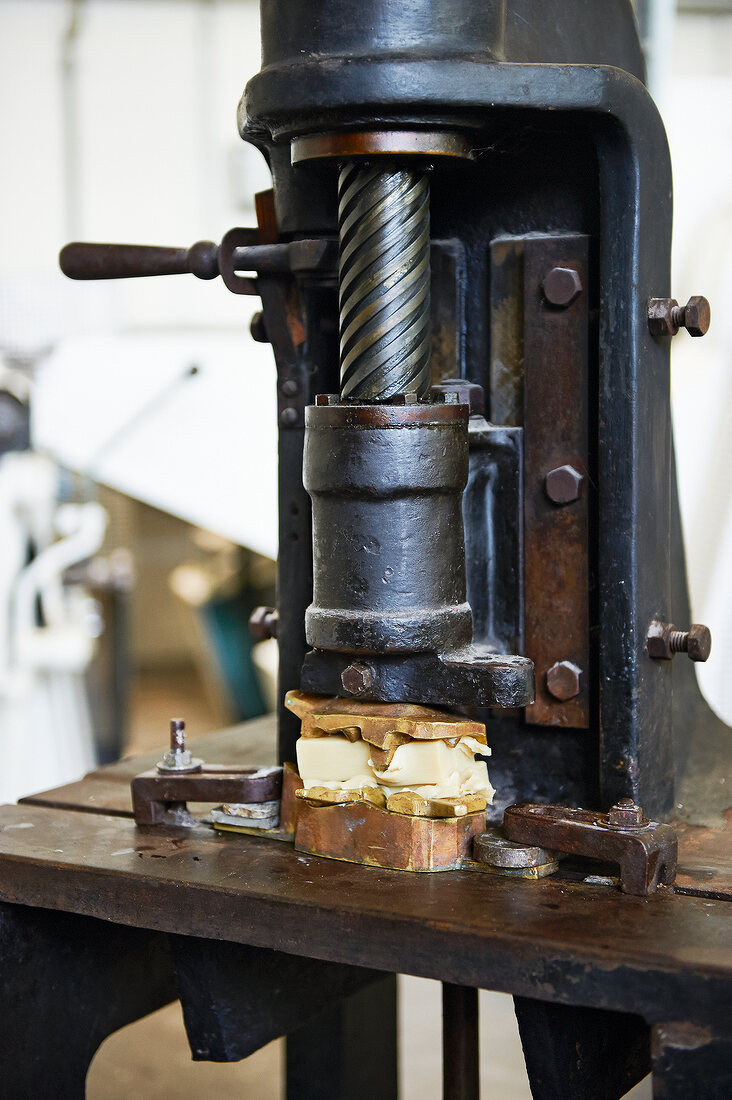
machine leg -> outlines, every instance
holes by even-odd
[[[335,1002],[307,1024],[287,1036],[286,1097],[292,1100],[397,1100],[398,1090],[397,1067],[397,1014],[396,975],[388,975],[354,994]]]
[[[0,1087],[3,1096],[18,1100],[52,1097],[56,1100],[84,1100],[86,1072],[97,1048],[109,1034],[177,998],[167,944],[164,934],[112,924],[95,918],[0,903],[0,961],[4,1002],[0,1032]]]
[[[442,989],[443,1021],[443,1100],[479,1100],[479,1032],[478,989],[443,982]]]
[[[692,1097],[696,1100],[728,1100],[732,1095],[732,1034],[721,1036],[712,1034],[711,1029],[682,1021],[654,1025],[652,1032],[653,1082],[653,1100],[687,1100]]]
[[[514,1003],[533,1100],[619,1100],[650,1071],[650,1046],[648,1025],[641,1017],[599,1009],[562,1005],[515,996]]]

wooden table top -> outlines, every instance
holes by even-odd
[[[193,829],[137,827],[131,817],[129,779],[156,763],[158,752],[97,770],[76,783],[0,808],[0,900],[85,914],[123,924],[244,943],[330,960],[553,1000],[637,1012],[649,1019],[668,1019],[671,1009],[689,1013],[700,1022],[732,1011],[732,910],[723,898],[730,876],[729,832],[685,829],[681,837],[679,888],[642,898],[560,874],[533,883],[469,871],[417,874],[364,867],[297,853],[289,843],[242,835],[220,835],[203,824]],[[211,763],[274,762],[273,720],[262,719],[191,741],[190,748]]]

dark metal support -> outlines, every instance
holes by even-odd
[[[318,1029],[323,1014],[342,1012],[341,1003],[375,983],[382,989],[384,974],[369,969],[322,961],[242,944],[183,936],[171,936],[170,940],[180,998],[193,1059],[224,1062],[242,1060],[273,1040],[305,1026],[312,1031]],[[317,1079],[309,1087],[320,1088]],[[337,1090],[330,1095],[342,1095]]]
[[[686,1021],[673,1021],[656,1025],[652,1028],[653,1088],[654,1100],[687,1100],[692,1097],[696,1100],[727,1100],[732,1094],[732,1034],[716,1034],[710,1027],[701,1027]],[[720,1024],[727,1024],[728,1020],[720,1020]]]
[[[479,1026],[478,989],[443,982],[442,986],[443,1040],[443,1100],[479,1100]]]
[[[0,1035],[0,1094],[14,1100],[31,1100],[43,1096],[53,1096],[55,1100],[83,1100],[87,1070],[98,1047],[109,1034],[174,1000],[176,995],[166,935],[83,916],[4,903],[0,907],[0,960],[3,995]]]
[[[619,1100],[650,1071],[649,1027],[641,1017],[626,1013],[551,1003],[515,996],[514,1003],[532,1095],[537,1100]]]
[[[286,1090],[287,1100],[390,1100],[398,1100],[397,1065],[397,992],[395,975],[388,975],[354,994],[334,1003],[309,1023],[290,1034],[287,1039]]]

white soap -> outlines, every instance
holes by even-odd
[[[397,748],[389,766],[385,771],[375,772],[380,785],[391,787],[400,787],[430,784],[441,784],[449,777],[471,769],[474,763],[474,752],[472,739],[465,739],[452,749],[443,741],[412,741]]]
[[[305,788],[332,783],[343,783],[356,776],[373,775],[369,766],[370,746],[362,740],[351,742],[345,737],[338,735],[329,735],[316,738],[299,738],[296,745],[298,771]]]

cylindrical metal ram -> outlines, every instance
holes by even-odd
[[[314,600],[306,612],[307,643],[313,648],[358,653],[448,652],[471,643],[472,615],[466,599],[464,538],[461,501],[468,474],[468,408],[463,405],[415,404],[402,406],[323,404],[306,408],[304,483],[313,503]]]

